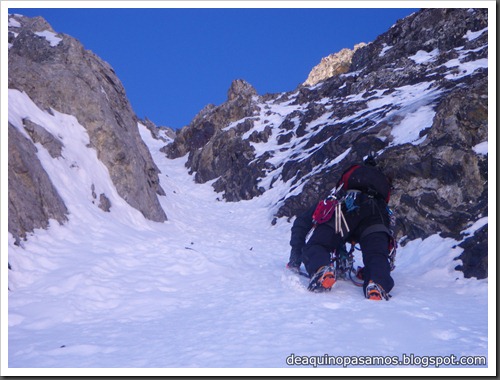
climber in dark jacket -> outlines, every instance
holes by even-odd
[[[394,282],[390,274],[391,270],[388,256],[391,239],[389,210],[387,206],[390,196],[391,182],[388,177],[377,168],[374,157],[370,156],[360,165],[353,165],[346,169],[337,184],[336,198],[345,200],[341,203],[341,208],[319,222],[313,220],[313,215],[319,206],[315,206],[296,218],[291,230],[291,251],[287,268],[298,271],[302,261],[311,279],[308,289],[314,291],[330,290],[335,282],[335,271],[331,263],[330,253],[338,249],[347,242],[358,242],[361,248],[364,266],[363,270],[364,290],[365,297],[371,299],[389,299],[389,293],[394,286]],[[309,240],[305,241],[308,234],[314,225],[314,229]]]

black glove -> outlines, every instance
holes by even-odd
[[[287,268],[292,270],[296,270],[298,271],[300,267],[302,262],[301,258],[302,254],[302,252],[301,248],[299,248],[294,247],[291,251],[289,261],[287,265]]]

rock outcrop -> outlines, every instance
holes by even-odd
[[[50,219],[54,219],[60,223],[66,222],[68,211],[64,203],[41,164],[36,154],[36,146],[9,123],[8,128],[8,181],[9,189],[8,218],[9,230],[19,244],[20,237],[24,237],[27,231],[32,231],[37,228],[47,228]]]
[[[262,190],[253,184],[255,177],[260,174],[260,169],[248,164],[254,157],[254,153],[249,141],[244,140],[238,137],[252,127],[252,119],[256,117],[258,110],[257,104],[258,98],[256,91],[250,84],[243,80],[239,79],[232,82],[227,95],[227,101],[220,106],[208,105],[197,115],[189,125],[179,131],[173,143],[165,147],[164,152],[171,158],[176,158],[189,153],[187,164],[195,174],[195,180],[200,184],[220,177],[214,184],[215,189],[226,192],[223,197],[227,200],[232,201],[251,198],[262,193]],[[237,122],[234,128],[225,128],[233,122]]]
[[[352,58],[355,51],[362,47],[366,46],[365,42],[354,45],[354,49],[345,48],[338,52],[322,58],[320,63],[312,69],[303,85],[308,86],[312,86],[331,77],[348,72],[351,65]]]

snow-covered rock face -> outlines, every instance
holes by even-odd
[[[41,118],[50,123],[50,109],[75,116],[88,133],[89,145],[95,149],[100,159],[107,168],[119,194],[132,206],[140,211],[146,218],[156,221],[165,221],[167,217],[160,205],[157,196],[165,193],[159,185],[158,170],[137,130],[137,119],[132,110],[121,83],[110,66],[81,45],[78,41],[69,36],[55,33],[42,17],[29,18],[18,15],[9,15],[9,91],[22,91],[42,110],[47,110],[47,116]],[[37,193],[37,189],[27,189],[20,185],[36,184],[37,174],[28,170],[24,175],[33,180],[12,184],[9,174],[9,201],[12,201],[12,217],[9,221],[9,230],[20,238],[33,227],[44,227],[48,219],[41,213],[33,213],[34,208],[26,206],[30,203],[17,202],[23,198],[15,195],[28,191]],[[28,113],[22,114],[21,107],[9,113],[9,122],[20,131],[33,129],[36,124],[36,133],[44,135],[45,140],[59,141],[62,147],[66,143],[47,132],[47,125],[41,122],[33,124]],[[93,197],[92,180],[87,187],[87,194]],[[14,220],[32,220],[31,224],[21,225]],[[9,149],[18,149],[11,145],[17,140],[9,139]],[[30,144],[38,143],[32,134]],[[51,209],[53,204],[45,204],[45,208]],[[104,194],[103,199],[110,195]]]
[[[205,108],[165,151],[172,157],[178,157],[171,152],[180,145],[184,154],[189,152],[188,165],[199,183],[214,180],[213,186],[226,200],[237,201],[254,197],[270,191],[275,193],[274,211],[275,217],[291,217],[309,206],[330,191],[345,167],[354,161],[360,161],[371,151],[377,152],[380,165],[394,178],[391,204],[398,214],[398,237],[405,237],[409,240],[426,237],[437,232],[458,238],[459,232],[478,219],[487,215],[487,149],[477,148],[487,146],[488,22],[486,9],[425,9],[401,20],[370,44],[356,50],[348,72],[337,75],[311,86],[300,86],[293,92],[241,98],[237,105],[232,99],[220,106]],[[487,251],[483,251],[462,266],[468,276],[486,277]],[[483,233],[479,239],[478,243],[487,243],[487,233]],[[194,135],[204,137],[192,139],[181,137]],[[240,119],[235,118],[236,109],[242,114]]]

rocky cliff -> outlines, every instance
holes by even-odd
[[[488,108],[488,15],[486,9],[424,9],[401,20],[374,41],[353,51],[349,67],[301,85],[292,92],[259,96],[251,85],[239,79],[231,86],[227,102],[219,106],[207,105],[164,151],[171,158],[189,153],[187,164],[198,182],[214,181],[213,186],[227,201],[237,201],[275,192],[272,204],[275,217],[291,217],[315,202],[331,190],[344,168],[353,161],[360,161],[371,151],[377,152],[379,164],[394,178],[391,204],[398,216],[397,236],[403,242],[437,233],[463,240],[462,269],[466,276],[487,277],[487,223],[473,237],[464,232],[471,224],[487,216],[488,174],[487,170]],[[279,194],[278,189],[289,189]]]
[[[98,158],[105,164],[120,196],[150,220],[161,222],[168,218],[159,203],[157,195],[165,194],[158,181],[158,170],[137,129],[137,119],[126,96],[123,86],[110,66],[70,36],[56,33],[43,18],[28,18],[18,15],[9,15],[9,32],[8,81],[9,89],[16,89],[26,94],[42,110],[51,110],[75,116],[80,124],[86,128],[91,145],[97,152]],[[57,157],[65,144],[56,136],[51,135],[43,125],[38,125],[25,118],[21,125],[9,126],[9,230],[17,239],[37,227],[45,227],[50,217],[62,222],[66,219],[65,206],[33,153],[37,150],[34,144],[39,142]],[[105,193],[100,196],[103,210],[111,207]],[[89,184],[88,193],[94,198],[94,191]],[[28,194],[44,194],[39,198]],[[23,137],[23,132],[27,132],[29,138]]]

